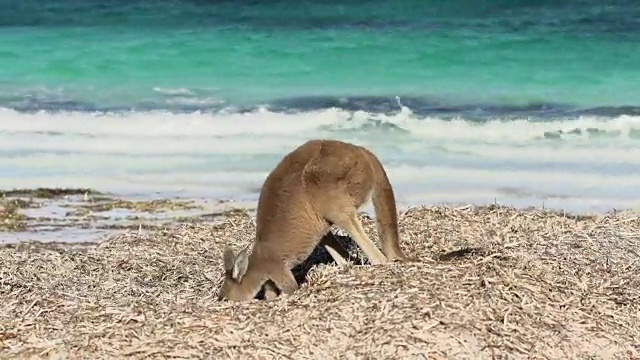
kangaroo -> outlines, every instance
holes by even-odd
[[[251,255],[244,249],[236,255],[228,246],[224,251],[223,258],[225,277],[218,296],[218,300],[245,301],[253,299],[265,283],[267,299],[275,297],[274,283],[281,293],[290,294],[299,288],[291,269],[308,258],[318,243],[322,244],[338,264],[347,264],[348,253],[331,234],[330,227],[334,224],[344,229],[358,245],[373,265],[383,264],[392,261],[406,262],[411,260],[402,251],[399,245],[398,224],[394,192],[384,169],[378,158],[366,148],[337,140],[314,139],[306,142],[286,155],[266,178],[261,190],[258,202],[255,240]],[[371,198],[373,202],[382,249],[382,253],[366,234],[357,215],[357,210]]]

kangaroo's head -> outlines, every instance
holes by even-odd
[[[218,296],[218,300],[222,300],[241,301],[250,300],[255,296],[242,286],[243,278],[248,268],[249,257],[246,249],[242,249],[236,256],[231,248],[226,248],[223,254],[224,272],[225,274],[223,283]]]

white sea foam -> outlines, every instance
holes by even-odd
[[[525,119],[506,121],[498,119],[484,123],[474,123],[461,119],[420,118],[405,108],[395,115],[372,114],[335,109],[293,114],[274,113],[263,109],[251,113],[209,114],[202,113],[174,114],[163,112],[96,114],[78,112],[26,114],[0,108],[0,188],[51,186],[72,187],[79,186],[120,193],[165,193],[254,199],[265,176],[283,154],[310,138],[320,137],[342,139],[371,147],[385,163],[401,203],[408,204],[442,202],[492,202],[495,197],[501,202],[522,205],[558,204],[562,208],[581,210],[606,210],[613,207],[637,207],[640,202],[640,117],[626,116],[610,119],[593,117],[541,122]]]
[[[188,95],[193,95],[192,91],[186,88],[174,88],[176,89],[158,87],[154,87],[153,90],[154,91],[161,94],[166,95],[172,96],[181,95],[181,96]]]

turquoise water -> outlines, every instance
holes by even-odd
[[[173,108],[182,100],[186,107],[215,108],[220,101],[228,105],[250,105],[282,98],[314,96],[400,96],[427,97],[433,102],[455,105],[483,103],[492,105],[546,103],[582,107],[640,105],[640,4],[629,1],[368,1],[300,3],[295,1],[235,1],[210,3],[202,1],[57,1],[50,4],[31,0],[2,1],[0,36],[0,104],[23,108],[70,107],[88,108],[129,107]],[[186,99],[174,99],[179,89],[190,91]]]
[[[265,174],[285,152],[311,137],[333,137],[371,146],[388,165],[404,203],[448,201],[492,202],[496,198],[523,205],[549,203],[580,209],[600,209],[640,205],[640,2],[616,0],[548,1],[327,1],[321,2],[277,1],[70,1],[0,0],[0,187],[49,186],[88,186],[110,191],[149,194],[157,192],[254,199]]]

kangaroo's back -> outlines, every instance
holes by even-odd
[[[281,241],[289,230],[291,224],[305,214],[304,189],[302,182],[302,174],[309,161],[315,157],[323,144],[321,140],[312,140],[303,144],[289,153],[281,160],[267,177],[262,187],[258,201],[256,225],[256,240],[262,242]]]

